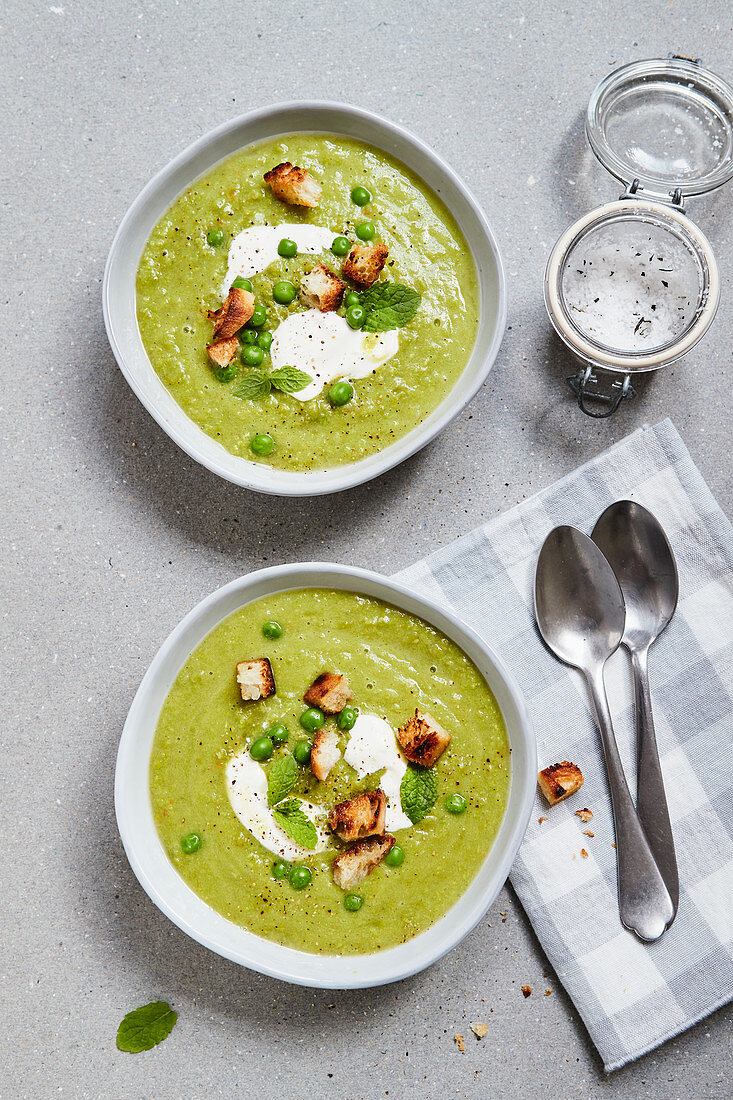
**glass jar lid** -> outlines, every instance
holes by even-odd
[[[733,88],[724,80],[695,61],[677,57],[665,59],[638,61],[619,68],[597,86],[588,105],[586,124],[587,136],[595,155],[608,171],[628,186],[636,179],[647,196],[666,200],[677,190],[682,196],[701,194],[720,186],[733,177]]]

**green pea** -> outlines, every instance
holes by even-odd
[[[273,874],[276,879],[283,880],[288,876],[290,868],[287,862],[281,860],[274,863],[272,868]]]
[[[350,291],[345,295],[344,302],[347,308],[354,306],[361,306],[361,295],[355,291]]]
[[[252,344],[243,346],[240,354],[243,363],[247,366],[253,367],[258,366],[263,362],[264,356],[263,350],[256,344]]]
[[[263,624],[262,633],[264,637],[270,640],[276,640],[283,636],[283,628],[277,621],[268,621]]]
[[[315,732],[321,729],[326,721],[323,713],[319,708],[312,707],[304,711],[300,716],[299,720],[302,727],[309,732]]]
[[[293,755],[297,763],[307,766],[310,762],[312,747],[312,741],[305,739],[297,741],[293,749]]]
[[[250,279],[242,277],[236,277],[231,284],[232,288],[238,288],[253,293],[253,285]]]
[[[273,340],[272,332],[265,331],[258,334],[256,338],[256,341],[259,347],[266,353],[268,353],[271,347]]]
[[[296,288],[290,281],[277,281],[273,287],[273,298],[277,303],[285,305],[289,304],[296,298]]]
[[[331,250],[336,256],[342,257],[347,255],[351,249],[351,243],[347,237],[343,236],[338,236],[332,241]]]
[[[201,847],[202,839],[200,835],[194,832],[186,835],[181,838],[181,847],[184,853],[189,854],[196,852]]]
[[[275,445],[274,439],[268,434],[257,434],[250,440],[250,448],[255,455],[262,456],[267,456],[271,454]]]
[[[347,308],[346,317],[346,321],[352,329],[360,329],[364,323],[366,316],[366,311],[362,305],[353,305]]]
[[[267,320],[267,312],[265,306],[260,303],[256,303],[251,317],[247,324],[254,328],[259,328],[264,326]]]
[[[405,853],[403,849],[398,845],[394,845],[384,858],[384,862],[389,866],[395,868],[401,866],[404,861]]]
[[[237,370],[236,364],[233,363],[226,366],[221,365],[214,368],[214,377],[221,383],[229,382],[236,376]]]
[[[280,256],[286,258],[292,258],[297,254],[298,248],[296,242],[293,241],[287,238],[282,238],[279,243],[277,251]]]
[[[265,736],[269,737],[269,738],[275,746],[279,746],[287,742],[289,735],[287,727],[280,723],[276,723],[267,730]]]
[[[213,247],[221,246],[225,242],[226,236],[223,230],[217,227],[213,227],[208,231],[207,238],[208,243]]]
[[[464,813],[467,808],[467,800],[461,795],[456,793],[449,796],[444,800],[444,806],[447,811],[452,814],[457,815]]]
[[[353,388],[349,382],[344,381],[340,381],[331,385],[328,391],[328,399],[333,406],[338,407],[345,405],[353,398],[354,394]]]
[[[352,729],[355,723],[359,713],[357,709],[352,707],[346,706],[339,714],[337,720],[337,727],[343,731],[348,731]]]
[[[250,748],[250,755],[252,759],[258,762],[263,762],[269,759],[272,755],[274,746],[271,738],[267,736],[263,736],[254,741]]]
[[[345,896],[343,900],[344,907],[351,912],[356,912],[363,906],[363,899],[360,895],[350,893]]]
[[[241,344],[246,345],[252,345],[256,343],[258,339],[258,334],[252,330],[246,329],[241,329],[238,335]]]
[[[351,198],[353,203],[358,206],[362,207],[366,205],[370,202],[372,197],[369,191],[362,186],[355,186],[351,192]]]
[[[355,231],[358,238],[364,242],[372,240],[376,233],[374,223],[367,221],[357,224]]]
[[[293,889],[300,890],[309,886],[312,880],[312,872],[307,866],[301,865],[295,865],[290,869],[289,876],[289,881]]]

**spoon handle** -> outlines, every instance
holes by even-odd
[[[619,910],[622,924],[643,940],[649,942],[661,937],[674,915],[674,907],[640,822],[629,791],[618,750],[607,700],[602,665],[586,674],[602,742],[610,789],[616,841]]]
[[[648,648],[631,650],[631,655],[634,683],[638,759],[637,782],[637,810],[645,832],[666,885],[676,914],[679,900],[679,880],[674,841],[669,815],[660,761],[656,742],[648,675]]]

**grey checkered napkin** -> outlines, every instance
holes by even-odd
[[[733,992],[733,847],[731,829],[733,718],[733,529],[710,492],[670,420],[652,428],[641,429],[546,490],[399,574],[400,580],[448,604],[504,657],[524,692],[537,737],[540,767],[568,758],[581,766],[586,782],[579,794],[549,810],[539,795],[510,879],[552,964],[579,1011],[608,1071],[618,1068],[685,1029],[731,999]],[[599,514],[616,499],[637,499],[660,520],[672,545],[679,567],[680,603],[672,623],[651,649],[650,670],[656,729],[677,850],[681,884],[680,906],[674,926],[656,944],[644,945],[619,925],[612,818],[600,746],[583,680],[546,651],[533,621],[532,581],[540,546],[551,528],[568,522],[590,533]],[[617,652],[607,666],[606,680],[617,736],[632,792],[636,789],[631,676],[626,651]],[[584,823],[574,811],[589,806],[594,819]]]

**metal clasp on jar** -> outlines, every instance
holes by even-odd
[[[633,398],[635,394],[629,373],[618,378],[608,372],[598,371],[589,365],[577,374],[566,379],[567,383],[576,395],[578,405],[582,412],[593,418],[606,418],[615,413],[622,401]],[[611,379],[607,389],[601,388],[603,379]],[[586,405],[588,401],[596,403],[601,407],[595,409]]]

